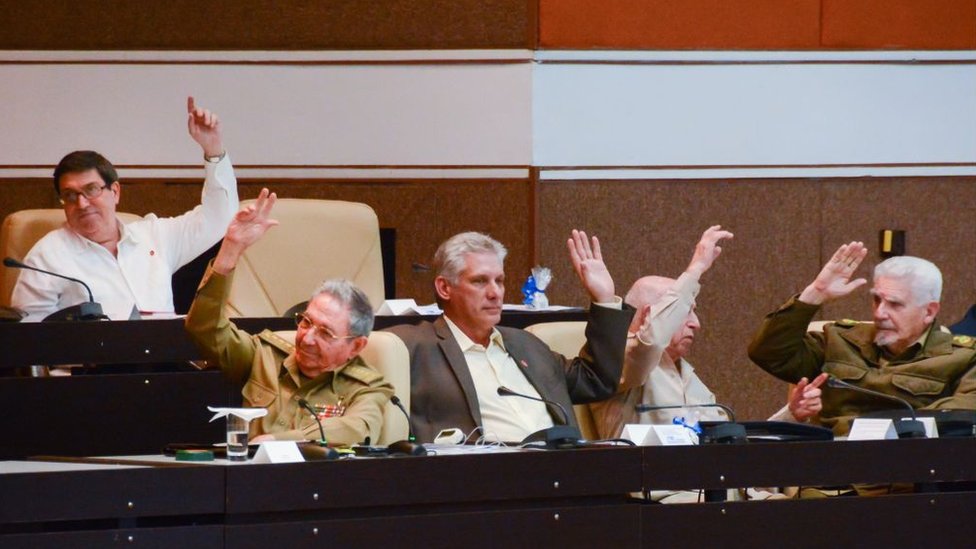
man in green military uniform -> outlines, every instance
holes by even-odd
[[[852,242],[840,247],[816,278],[803,292],[766,317],[749,347],[749,357],[760,367],[784,381],[796,383],[804,377],[810,379],[824,372],[856,386],[901,398],[917,409],[976,409],[976,353],[973,339],[966,336],[954,336],[939,329],[935,320],[940,308],[942,276],[935,265],[923,259],[905,256],[891,258],[877,265],[873,278],[873,323],[839,322],[826,325],[822,333],[807,333],[807,326],[823,303],[847,296],[867,282],[864,278],[851,279],[867,252],[862,242]],[[846,389],[823,388],[820,421],[837,435],[847,435],[852,419],[867,412],[897,408],[898,403]]]
[[[365,346],[373,324],[372,308],[365,294],[348,281],[326,281],[313,295],[305,312],[297,316],[297,330],[294,342],[288,341],[267,330],[254,337],[236,328],[226,317],[225,306],[234,270],[242,253],[278,222],[269,218],[276,196],[263,189],[256,202],[238,212],[228,228],[219,252],[204,276],[186,320],[186,328],[191,338],[207,359],[216,362],[230,378],[245,383],[242,391],[245,406],[267,407],[269,414],[251,425],[251,441],[320,439],[318,427],[311,415],[297,402],[303,398],[315,408],[322,420],[326,438],[331,445],[348,445],[361,442],[368,436],[376,441],[382,421],[383,408],[393,393],[393,387],[358,356]]]

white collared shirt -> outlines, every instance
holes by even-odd
[[[693,367],[687,361],[681,360],[681,367],[680,371],[668,354],[664,353],[658,366],[649,373],[648,380],[644,383],[640,403],[647,405],[689,405],[687,408],[661,410],[641,413],[640,423],[670,424],[673,417],[683,417],[690,423],[695,423],[694,419],[720,421],[729,419],[720,408],[710,407],[698,408],[690,405],[712,404],[716,402],[715,396],[696,374]]]
[[[552,427],[554,423],[544,403],[515,396],[499,396],[496,390],[503,385],[516,392],[536,397],[540,395],[505,348],[502,336],[498,330],[493,328],[487,348],[473,341],[445,315],[446,322],[463,353],[476,390],[485,438],[492,441],[517,442],[539,430]]]
[[[114,320],[128,319],[134,307],[139,311],[158,312],[174,312],[171,282],[172,274],[219,241],[238,208],[237,183],[229,157],[225,156],[219,163],[206,163],[206,176],[200,205],[179,217],[159,218],[152,213],[140,220],[121,225],[117,257],[102,246],[81,236],[65,225],[49,233],[36,243],[23,260],[26,264],[82,280],[90,286],[95,300],[101,304],[105,314]],[[88,293],[81,284],[25,269],[20,274],[11,298],[12,305],[26,311],[30,321],[39,321],[51,313],[88,300]]]

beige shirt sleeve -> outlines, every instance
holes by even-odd
[[[652,369],[659,364],[663,353],[675,332],[679,329],[694,305],[700,286],[698,279],[684,272],[659,301],[652,305],[648,319],[637,334],[629,334],[623,370],[618,393],[643,384]]]

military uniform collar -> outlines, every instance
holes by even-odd
[[[937,320],[932,323],[927,332],[898,356],[890,357],[889,362],[905,362],[935,356],[950,354],[952,350],[952,336],[940,330]],[[877,362],[887,354],[873,342],[877,331],[873,323],[862,323],[850,328],[839,332],[840,337],[860,348],[862,356]]]

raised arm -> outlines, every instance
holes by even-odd
[[[867,250],[862,242],[854,241],[839,247],[832,257],[824,266],[814,281],[803,290],[799,297],[800,301],[812,305],[819,305],[848,295],[860,287],[866,284],[866,279],[862,278],[852,279],[853,274],[867,255]]]
[[[266,187],[260,193],[255,202],[241,209],[234,217],[227,229],[223,242],[213,263],[213,270],[221,274],[227,274],[234,270],[241,256],[245,250],[256,242],[272,227],[277,225],[278,221],[269,217],[277,198],[275,193],[270,193]]]
[[[189,135],[201,146],[205,157],[213,157],[223,155],[225,151],[222,139],[220,121],[217,115],[208,109],[197,107],[193,96],[188,96],[187,101],[187,108],[188,118],[187,122]]]
[[[576,273],[594,303],[609,303],[615,301],[614,282],[603,260],[599,241],[595,236],[589,241],[585,232],[574,229],[567,243],[571,260]]]

